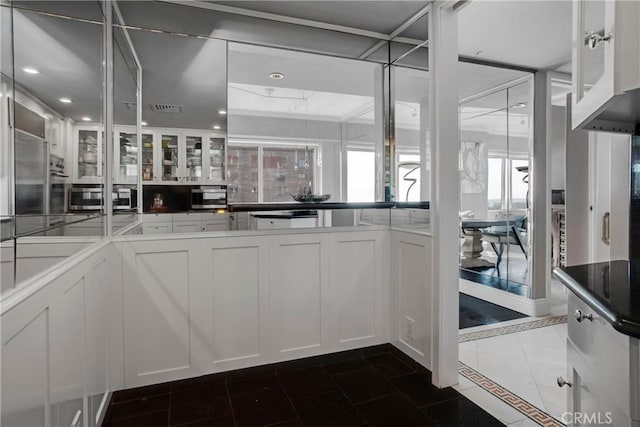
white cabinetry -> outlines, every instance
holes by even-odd
[[[640,25],[640,2],[620,0],[581,0],[573,3],[573,86],[572,124],[574,128],[614,131],[633,133],[633,124],[639,120],[640,108],[637,103],[640,93]]]
[[[618,332],[604,319],[597,314],[576,296],[570,292],[568,299],[568,366],[567,373],[569,382],[572,386],[568,396],[568,410],[575,417],[598,417],[602,423],[608,415],[611,419],[610,425],[640,427],[640,364],[638,340]],[[597,418],[594,422],[574,423],[580,425],[598,425]],[[579,314],[592,317],[578,321]]]
[[[169,214],[148,213],[143,215],[143,234],[187,233],[221,231],[228,231],[230,226],[228,215],[226,213],[222,214],[209,212],[187,212],[189,213]]]
[[[221,135],[200,131],[190,131],[160,129],[156,131],[158,143],[156,152],[157,176],[157,181],[165,184],[169,183],[210,185],[223,184],[226,178],[225,166],[226,138]]]
[[[103,171],[102,169],[103,161],[103,131],[101,127],[97,126],[84,126],[75,128],[74,142],[73,147],[73,183],[92,183],[97,184],[101,183]]]

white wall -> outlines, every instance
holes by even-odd
[[[566,126],[566,108],[559,106],[551,106],[550,138],[550,157],[551,163],[550,167],[551,185],[551,189],[558,190],[564,190],[566,187],[566,181],[565,177],[566,169],[566,137],[567,133]]]

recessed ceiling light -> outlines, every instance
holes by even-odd
[[[221,109],[217,112],[222,115],[226,115],[227,113],[227,111],[223,109]]]
[[[213,128],[214,129],[218,130],[221,129],[221,126],[217,125],[214,125]]]
[[[91,118],[87,116],[86,116],[82,117],[83,122],[84,121],[88,121],[87,122],[91,121]]]
[[[69,98],[64,97],[59,99],[59,101],[62,103],[72,103],[72,100]]]
[[[273,72],[269,74],[269,78],[275,80],[279,80],[284,78],[284,74],[283,74],[279,72]]]
[[[148,125],[149,124],[145,121],[141,121],[141,125],[144,126]]]
[[[520,102],[522,103],[518,103],[512,106],[512,108],[516,109],[520,109],[526,107],[526,103]]]
[[[23,70],[25,73],[32,74],[38,74],[40,73],[39,70],[36,69],[32,67],[24,67]]]

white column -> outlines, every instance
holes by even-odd
[[[104,166],[103,176],[104,180],[103,193],[104,207],[106,215],[104,224],[106,228],[105,236],[112,236],[112,230],[113,203],[112,199],[113,179],[113,145],[114,141],[113,134],[113,53],[112,2],[108,1],[104,3],[105,7],[105,25],[104,32],[105,60],[104,111],[104,136],[103,141],[105,157],[103,162]]]
[[[458,119],[458,41],[457,14],[452,10],[453,2],[434,2],[429,17],[429,66],[431,130],[430,129],[432,180],[431,203],[432,232],[434,239],[433,264],[433,292],[428,303],[432,311],[432,382],[442,388],[458,383],[457,365],[458,361],[458,296],[459,224],[458,215],[460,200],[458,165],[459,140]]]

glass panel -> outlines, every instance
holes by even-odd
[[[348,150],[347,161],[349,166],[347,170],[347,202],[365,202],[375,200],[375,190],[374,186],[375,180],[375,153],[372,151],[362,151]]]
[[[368,62],[234,43],[229,43],[229,79],[228,83],[230,126],[229,145],[252,144],[264,148],[264,159],[259,159],[265,170],[258,183],[259,202],[292,201],[291,195],[310,188],[316,195],[329,195],[331,201],[347,200],[349,172],[341,168],[350,169],[347,151],[373,151],[381,164],[384,134],[382,120],[384,103],[382,97],[383,65]],[[309,170],[304,174],[299,164],[297,170],[293,168],[296,153],[300,163],[306,145],[313,151]],[[368,183],[375,190],[376,181],[375,176]],[[375,191],[371,191],[369,201],[375,200]]]
[[[77,166],[78,170],[77,177],[81,180],[85,179],[96,178],[99,176],[98,157],[99,148],[98,143],[98,130],[78,130],[78,149]]]
[[[583,82],[583,86],[581,96],[588,92],[593,85],[601,78],[604,73],[604,63],[605,43],[590,44],[589,39],[593,39],[605,36],[605,18],[606,0],[589,0],[578,2],[582,9],[582,13],[584,36],[584,42],[581,47],[582,51],[582,61],[580,70]]]
[[[202,180],[202,165],[203,161],[202,148],[202,137],[186,136],[186,177],[188,181],[195,182]]]
[[[264,148],[263,153],[263,162],[264,202],[288,202],[292,201],[292,195],[301,194],[317,194],[314,190],[314,180],[315,150],[306,146],[305,148]]]
[[[152,134],[142,134],[142,181],[154,181],[155,177],[154,170],[155,172],[154,161],[154,138]]]
[[[161,157],[162,165],[161,163],[162,172],[161,179],[164,181],[179,181],[179,157],[178,136],[174,135],[162,135],[161,140]]]
[[[503,167],[504,162],[502,158],[488,158],[488,174],[487,197],[488,211],[497,211],[503,208],[503,204],[504,191],[503,184],[504,184]]]
[[[209,137],[209,145],[208,149],[209,161],[207,178],[215,183],[223,182],[225,179],[225,138],[215,137]]]
[[[230,146],[228,156],[228,198],[229,202],[242,203],[253,203],[258,202],[258,147]]]

